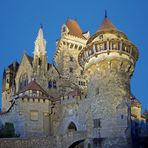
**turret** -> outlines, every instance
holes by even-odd
[[[94,128],[93,125],[89,128],[93,128],[93,137],[96,138],[104,139],[104,145],[109,145],[109,147],[116,147],[118,144],[118,147],[125,145],[125,147],[128,147],[127,141],[131,138],[130,131],[130,94],[131,96],[130,89],[130,79],[133,73],[136,61],[138,58],[138,50],[134,44],[130,41],[129,41],[127,36],[116,28],[105,15],[105,17],[101,25],[97,31],[88,41],[86,47],[80,52],[78,60],[80,64],[84,69],[84,73],[88,76],[88,98],[91,99],[91,109],[92,117],[94,121],[99,122],[97,128]]]
[[[10,102],[11,98],[16,92],[16,88],[15,79],[16,75],[19,65],[20,64],[16,61],[15,61],[7,67],[4,71],[3,73],[2,88],[2,110],[5,111],[9,108],[11,103]]]
[[[83,74],[82,69],[79,64],[78,61],[78,55],[83,48],[85,47],[89,33],[83,33],[80,27],[77,22],[77,21],[70,19],[68,19],[66,23],[62,25],[61,32],[61,37],[57,42],[57,49],[54,58],[57,64],[57,68],[60,72],[61,75],[69,79],[70,79],[70,81],[78,85],[80,84],[83,88],[84,85],[86,85],[85,81],[83,78]]]
[[[37,39],[36,37],[34,52],[34,64],[33,62],[34,70],[37,72],[41,72],[45,73],[47,70],[47,64],[46,49],[46,42],[43,35],[43,27],[42,25],[39,29]]]

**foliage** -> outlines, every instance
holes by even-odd
[[[15,131],[13,123],[6,122],[4,126],[0,129],[0,138],[6,138],[15,137]]]

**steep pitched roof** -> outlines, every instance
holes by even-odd
[[[105,17],[102,23],[97,31],[97,32],[101,31],[110,30],[117,30],[117,29],[111,22],[107,17]]]
[[[69,30],[69,34],[83,39],[86,39],[83,35],[82,31],[80,27],[76,21],[71,19],[68,19],[66,23],[66,27],[67,26]]]
[[[19,93],[24,92],[28,90],[31,90],[40,91],[47,95],[48,95],[46,91],[35,81],[31,81],[28,85],[21,90],[20,91]]]
[[[33,63],[33,57],[28,55],[27,53],[26,56],[28,59],[30,64],[32,65]]]

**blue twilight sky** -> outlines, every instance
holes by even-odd
[[[134,95],[139,99],[143,106],[143,110],[147,108],[148,110],[148,91],[147,87],[148,83],[148,0],[0,0],[0,92],[1,90],[2,78],[2,74],[5,67],[16,59],[20,61],[22,56],[23,50],[26,49],[28,54],[32,55],[34,47],[34,42],[36,38],[39,26],[42,23],[44,27],[44,35],[47,41],[48,62],[52,62],[51,61],[55,51],[55,42],[60,36],[60,31],[62,24],[66,22],[67,18],[76,19],[81,27],[83,31],[89,30],[92,35],[97,29],[104,18],[104,14],[105,8],[108,12],[108,17],[117,28],[126,34],[133,43],[139,48],[140,56],[136,66],[135,72],[132,78],[131,83],[131,88]]]

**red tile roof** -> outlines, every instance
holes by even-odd
[[[66,23],[66,27],[67,26],[69,30],[69,34],[83,39],[86,39],[83,35],[82,31],[80,27],[76,21],[71,19],[68,19]]]
[[[27,86],[22,89],[19,93],[24,92],[28,90],[31,90],[40,91],[47,95],[48,95],[46,91],[36,82],[35,81],[31,81]]]
[[[105,17],[102,23],[97,31],[97,32],[101,31],[110,30],[117,30],[117,29],[110,21],[107,17]]]

